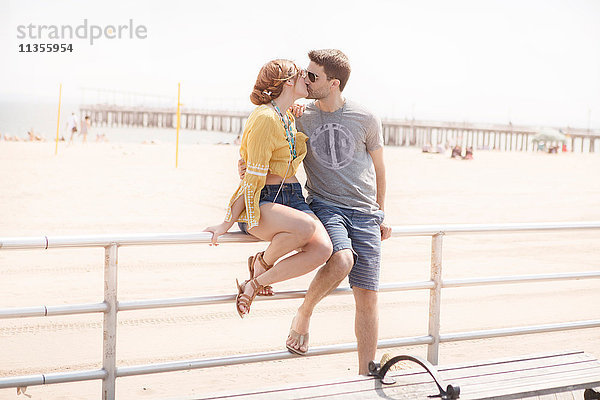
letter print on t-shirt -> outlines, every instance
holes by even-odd
[[[320,162],[329,169],[337,170],[346,167],[352,161],[355,149],[355,142],[349,130],[343,125],[336,123],[328,123],[318,127],[309,142],[313,153]]]

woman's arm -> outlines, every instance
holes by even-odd
[[[269,163],[274,147],[273,141],[269,139],[273,136],[273,131],[279,127],[270,115],[261,114],[257,116],[251,115],[246,124],[241,150],[242,156],[246,158],[245,171],[240,187],[231,199],[225,219],[221,224],[206,228],[205,231],[214,233],[211,242],[216,245],[218,237],[228,231],[245,209],[248,216],[248,228],[255,227],[260,216],[259,203],[260,193],[265,184],[269,168]],[[251,197],[247,194],[248,189],[252,193]]]
[[[203,232],[211,232],[213,235],[211,241],[211,245],[218,245],[217,241],[219,236],[223,235],[225,233],[232,227],[234,223],[245,208],[245,204],[243,196],[239,196],[231,206],[231,217],[232,217],[230,222],[224,221],[218,225],[207,227]]]

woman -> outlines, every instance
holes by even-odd
[[[238,290],[235,307],[242,318],[249,313],[251,304],[257,294],[272,295],[271,284],[306,274],[326,262],[332,252],[332,246],[327,232],[306,203],[295,174],[306,153],[307,136],[296,130],[293,115],[287,111],[294,101],[307,95],[306,73],[289,60],[273,60],[264,65],[261,69],[250,97],[252,103],[258,106],[248,118],[241,141],[240,153],[247,165],[246,174],[231,199],[225,219],[222,223],[204,230],[213,234],[212,243],[216,244],[218,237],[228,231],[236,220],[240,224],[240,229],[270,243],[265,250],[248,259],[250,278],[242,283],[237,282]],[[276,263],[278,259],[295,250],[299,252]]]

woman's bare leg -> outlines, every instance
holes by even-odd
[[[301,276],[313,270],[327,261],[331,254],[332,248],[331,242],[325,229],[317,219],[306,213],[281,205],[272,203],[261,206],[261,216],[259,226],[253,228],[248,232],[261,239],[271,241],[263,257],[268,264],[272,264],[281,257],[299,248],[299,252],[282,260],[266,272],[261,266],[255,276],[260,285],[267,285]],[[248,295],[252,295],[253,289],[247,284],[244,292]]]
[[[272,265],[281,257],[300,247],[310,239],[314,233],[315,227],[307,217],[303,213],[285,206],[273,203],[261,205],[261,218],[258,226],[249,230],[249,233],[258,238],[266,241],[271,242],[262,257],[263,261],[268,265]],[[256,262],[254,265],[254,277],[257,277],[266,271],[261,262]],[[268,286],[260,289],[259,294],[269,296],[273,294],[272,288]],[[275,229],[280,231],[274,234],[273,224],[276,224]]]
[[[327,261],[331,255],[332,247],[329,237],[325,229],[319,221],[308,214],[300,212],[308,217],[314,227],[314,232],[304,245],[297,242],[292,244],[288,249],[288,253],[294,250],[299,250],[299,252],[282,260],[273,267],[260,275],[258,282],[262,285],[267,285],[291,279],[305,274],[313,270]]]
[[[270,242],[263,256],[264,261],[269,265],[273,265],[278,259],[294,250],[301,248],[311,239],[315,232],[316,226],[311,216],[304,212],[279,204],[271,203],[260,206],[260,218],[259,225],[249,230],[249,233],[262,240]],[[258,265],[260,274],[265,271],[262,267]]]

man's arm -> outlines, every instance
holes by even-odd
[[[381,210],[385,211],[386,178],[385,173],[385,165],[383,157],[383,145],[375,150],[369,152],[374,165],[376,176],[377,198],[377,202]],[[391,228],[384,221],[380,227],[382,240],[388,239],[391,235]]]

